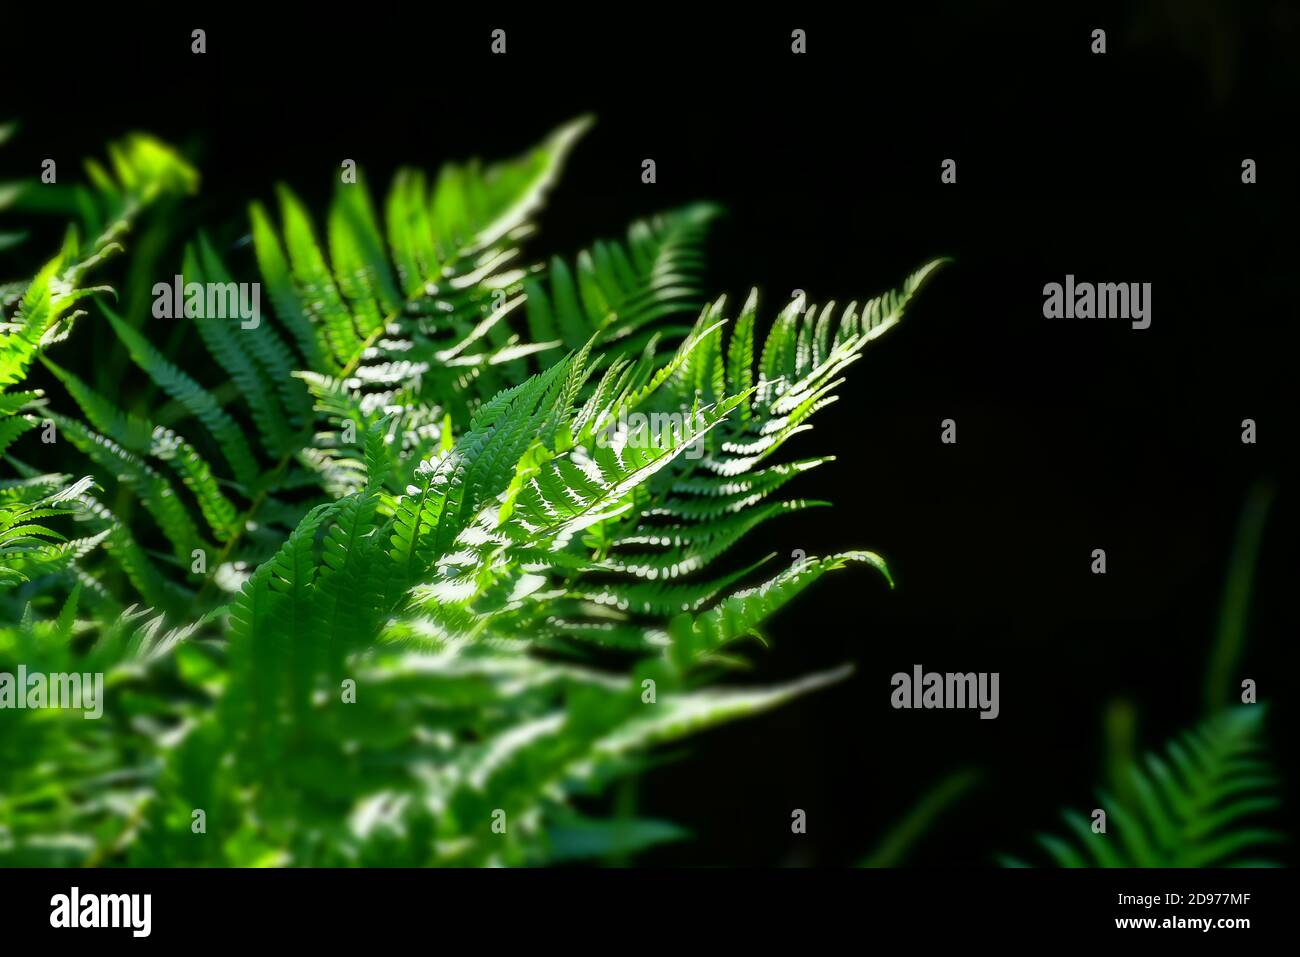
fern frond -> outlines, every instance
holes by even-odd
[[[0,502],[0,588],[7,587],[61,570],[93,548],[102,539],[90,538],[68,542],[63,535],[40,522],[47,519],[71,515],[75,512],[64,504],[70,499],[81,494],[92,484],[88,476],[73,484],[60,487],[32,500],[15,499],[7,503]]]
[[[169,482],[134,453],[128,451],[115,442],[87,428],[78,421],[56,413],[48,413],[61,432],[80,451],[101,468],[129,487],[157,522],[173,549],[178,562],[188,568],[193,550],[203,547],[202,539],[189,513]]]
[[[871,565],[883,573],[892,588],[893,583],[883,559],[871,552],[860,551],[842,553],[820,558],[808,558],[785,570],[760,586],[738,592],[722,601],[718,606],[698,615],[678,615],[668,626],[673,642],[670,654],[678,666],[685,667],[715,653],[728,643],[744,637],[762,637],[761,627],[773,614],[826,573],[856,562]]]
[[[77,377],[46,358],[42,357],[43,364],[62,382],[95,429],[127,450],[139,454],[149,454],[169,463],[194,495],[204,517],[217,540],[224,541],[233,533],[236,521],[236,507],[222,492],[208,463],[184,438],[169,430],[154,425],[143,418],[124,412]]]
[[[524,282],[529,330],[535,342],[559,339],[570,349],[580,348],[597,333],[604,346],[618,345],[624,351],[637,351],[644,342],[624,342],[663,317],[699,309],[701,261],[700,249],[709,223],[718,215],[717,207],[701,204],[632,224],[626,244],[599,242],[578,255],[574,271],[559,257],[552,260],[545,285],[541,279],[530,278]]]
[[[386,204],[388,241],[397,267],[393,269],[363,181],[340,185],[327,223],[331,261],[326,259],[304,206],[284,187],[280,192],[285,257],[264,208],[253,207],[254,239],[280,317],[308,351],[320,352],[321,339],[306,330],[319,323],[333,362],[346,372],[354,371],[378,336],[407,309],[419,310],[463,299],[465,289],[478,287],[512,257],[507,241],[539,206],[572,145],[588,123],[583,119],[561,128],[528,156],[484,170],[476,163],[446,166],[430,191],[422,175],[408,171],[398,174]]]
[[[309,405],[305,388],[292,375],[296,366],[295,358],[270,324],[259,315],[247,322],[236,316],[206,316],[192,320],[209,351],[237,385],[267,453],[275,459],[297,447],[294,426],[303,424]],[[216,283],[231,291],[237,288],[226,269],[205,237],[200,236],[198,250],[187,249],[183,274],[186,280],[202,284]]]
[[[1164,755],[1148,754],[1144,762],[1131,764],[1128,771],[1135,800],[1130,804],[1099,790],[1097,807],[1106,812],[1106,831],[1094,831],[1088,818],[1072,810],[1061,814],[1074,836],[1072,840],[1042,834],[1036,839],[1058,867],[1218,867],[1239,865],[1262,866],[1258,853],[1283,841],[1283,835],[1259,822],[1279,806],[1278,780],[1265,754],[1262,736],[1265,706],[1247,705],[1221,712],[1167,743]],[[1024,863],[1004,857],[1003,863]]]
[[[102,310],[135,362],[169,395],[183,406],[207,428],[220,447],[237,480],[248,489],[257,483],[259,470],[255,458],[239,425],[212,395],[193,379],[170,362],[137,331],[105,306]]]

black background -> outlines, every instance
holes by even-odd
[[[542,216],[531,254],[570,253],[600,236],[620,236],[630,218],[704,198],[729,210],[712,239],[708,288],[737,302],[756,284],[770,318],[796,287],[818,302],[874,296],[935,255],[954,256],[906,317],[853,367],[841,398],[787,454],[836,454],[839,461],[802,479],[796,493],[837,504],[764,529],[752,553],[874,548],[890,560],[898,589],[861,570],[831,576],[776,621],[771,650],[754,649],[756,684],[854,661],[851,680],[771,714],[706,735],[641,782],[639,809],[691,828],[695,840],[649,854],[651,864],[851,864],[930,786],[959,766],[981,770],[981,786],[947,814],[908,860],[921,865],[987,866],[997,851],[1027,852],[1035,829],[1061,830],[1060,806],[1090,807],[1102,773],[1102,711],[1119,698],[1136,707],[1140,743],[1153,748],[1201,717],[1203,678],[1236,519],[1251,483],[1269,481],[1276,492],[1262,551],[1242,676],[1258,680],[1278,756],[1295,747],[1295,404],[1296,104],[1300,102],[1300,12],[1294,4],[1165,2],[1058,11],[1056,5],[928,4],[914,14],[716,13],[654,5],[459,18],[407,4],[231,14],[127,12],[81,27],[73,15],[36,12],[4,42],[3,114],[21,117],[24,133],[0,152],[0,174],[28,175],[49,155],[74,168],[121,133],[141,128],[183,146],[203,173],[202,193],[184,213],[203,223],[241,221],[245,204],[284,180],[320,210],[346,156],[382,186],[400,164],[434,168],[445,158],[512,156],[580,112],[598,115]],[[983,722],[972,712],[891,710],[889,676],[919,663],[932,670],[1001,672],[1001,717]],[[1069,273],[1084,282],[1152,282],[1153,324],[1042,318],[1042,286]],[[958,445],[940,445],[940,419],[958,421]],[[489,54],[489,32],[508,30],[508,55]],[[808,54],[790,54],[790,29],[808,30]],[[790,809],[807,810],[808,834],[790,834]],[[1242,158],[1258,161],[1258,185],[1240,184]],[[1107,549],[1108,575],[1090,574],[1091,550]],[[192,28],[207,29],[207,55],[190,54]],[[1090,54],[1092,28],[1108,30],[1108,53]],[[957,159],[958,184],[940,184],[939,163]],[[1240,443],[1244,417],[1258,421],[1258,445]],[[642,159],[656,160],[658,183],[641,184]]]

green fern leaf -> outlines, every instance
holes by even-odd
[[[1050,835],[1039,835],[1038,840],[1059,867],[1218,867],[1240,865],[1260,866],[1266,862],[1244,856],[1279,843],[1284,838],[1279,832],[1259,825],[1258,820],[1279,806],[1278,782],[1263,754],[1262,730],[1265,707],[1251,704],[1222,712],[1168,743],[1164,759],[1154,754],[1128,768],[1136,801],[1130,805],[1100,791],[1098,807],[1107,813],[1107,830],[1094,832],[1089,819],[1071,810],[1062,814],[1074,837],[1073,842]]]

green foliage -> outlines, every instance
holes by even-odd
[[[752,293],[729,334],[724,299],[702,306],[703,246],[716,209],[700,204],[632,225],[624,242],[598,241],[572,258],[525,266],[520,244],[587,120],[576,121],[512,162],[445,166],[435,179],[404,169],[379,203],[363,179],[341,184],[322,223],[284,186],[275,209],[253,202],[247,257],[197,232],[178,258],[186,282],[227,284],[252,272],[272,307],[257,323],[190,315],[163,333],[145,309],[113,306],[82,278],[150,207],[193,190],[197,175],[164,145],[140,137],[111,152],[114,175],[92,166],[84,218],[116,238],[83,247],[75,240],[6,302],[6,336],[0,356],[0,443],[16,476],[0,484],[0,671],[19,663],[107,673],[103,722],[51,710],[0,713],[0,861],[252,865],[513,864],[623,855],[684,835],[668,822],[584,817],[575,807],[641,767],[651,747],[772,707],[845,676],[844,668],[756,690],[719,682],[776,612],[826,573],[861,564],[889,573],[878,554],[854,550],[767,572],[731,556],[757,526],[823,503],[780,497],[786,484],[829,458],[773,459],[833,394],[867,344],[895,323],[937,262],[921,268],[896,292],[844,309],[789,303],[764,336]],[[146,387],[132,408],[98,376],[80,375],[69,336],[77,305],[94,297],[93,314],[112,335],[106,360]],[[33,437],[48,426],[58,432],[58,456],[86,479],[39,470],[52,453]],[[39,372],[59,395],[22,385]]]
[[[1224,584],[1215,639],[1205,676],[1205,705],[1208,713],[1215,713],[1227,706],[1237,685],[1234,679],[1246,640],[1249,613],[1256,569],[1267,517],[1277,490],[1270,481],[1255,482],[1248,491],[1237,526]]]
[[[67,568],[76,558],[90,550],[96,544],[93,540],[67,541],[61,534],[41,523],[51,518],[74,515],[74,510],[62,506],[90,485],[91,479],[87,476],[78,483],[46,493],[44,487],[29,483],[8,485],[0,498],[0,563],[0,588],[12,587],[17,583],[30,581],[33,575],[50,574]],[[30,425],[24,419],[15,420]]]
[[[938,819],[980,782],[981,773],[967,767],[947,775],[923,793],[906,815],[898,821],[884,834],[875,850],[860,862],[858,866],[876,868],[900,866],[915,843],[922,838]]]
[[[1229,708],[1228,689],[1234,684],[1233,671],[1245,645],[1247,616],[1265,521],[1275,490],[1270,482],[1258,482],[1249,490],[1237,527],[1223,591],[1217,632],[1206,669],[1205,686],[1209,718],[1167,745],[1167,756],[1148,755],[1143,763],[1135,759],[1136,715],[1133,703],[1123,698],[1110,702],[1105,715],[1107,789],[1098,791],[1110,827],[1118,830],[1118,844],[1106,833],[1093,833],[1089,819],[1072,810],[1061,815],[1078,840],[1075,844],[1049,834],[1037,838],[1056,864],[1069,867],[1092,866],[1166,867],[1273,866],[1273,860],[1246,857],[1244,852],[1259,853],[1285,839],[1283,834],[1259,826],[1258,819],[1280,805],[1279,789],[1262,736],[1265,708],[1257,703]],[[1021,859],[1002,856],[1005,866],[1026,866]]]
[[[1072,835],[1071,839],[1042,834],[1037,839],[1055,865],[1066,867],[1187,867],[1270,866],[1273,862],[1253,856],[1285,839],[1281,833],[1260,825],[1259,820],[1280,805],[1278,779],[1266,755],[1262,739],[1264,705],[1245,705],[1216,714],[1168,743],[1163,756],[1153,753],[1126,768],[1134,799],[1128,800],[1098,791],[1098,807],[1107,813],[1107,832],[1093,832],[1088,816],[1069,809],[1061,814]],[[1027,866],[1020,859],[1002,858],[1007,866]]]

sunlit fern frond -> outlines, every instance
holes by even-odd
[[[91,168],[103,239],[84,245],[72,234],[46,270],[6,295],[6,332],[0,349],[0,452],[18,474],[0,483],[0,514],[24,577],[0,594],[0,662],[97,667],[110,679],[111,721],[83,727],[27,723],[0,757],[0,860],[99,864],[521,864],[627,851],[681,834],[661,821],[617,831],[577,810],[613,780],[636,771],[653,748],[720,723],[765,710],[847,674],[846,668],[762,688],[710,687],[720,668],[745,664],[737,643],[766,635],[773,617],[825,574],[863,564],[885,573],[884,559],[857,549],[767,570],[744,551],[748,538],[764,524],[826,503],[784,496],[788,484],[829,456],[776,460],[871,340],[896,323],[935,263],[861,309],[807,309],[801,300],[782,312],[764,339],[752,295],[733,331],[723,302],[704,304],[704,243],[716,210],[702,203],[632,224],[625,239],[529,265],[520,247],[585,120],[565,126],[512,162],[447,164],[435,178],[404,170],[381,200],[345,175],[323,218],[281,186],[275,211],[255,202],[245,243],[237,231],[196,231],[165,267],[185,298],[219,294],[227,308],[178,305],[164,281],[154,301],[162,315],[113,302],[80,280],[158,197],[189,191],[197,181],[151,140],[113,155],[114,172]],[[81,359],[71,316],[92,293],[120,384]],[[50,429],[86,481],[27,465],[45,453],[32,437]],[[267,308],[255,315],[230,315],[242,282],[257,280]],[[190,819],[196,808],[219,839],[195,841]]]

